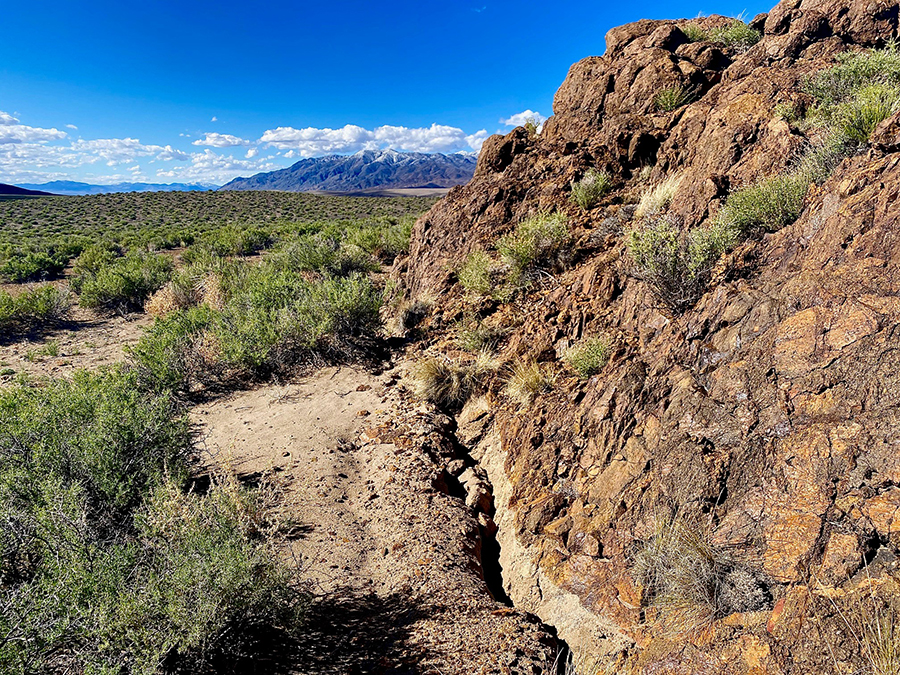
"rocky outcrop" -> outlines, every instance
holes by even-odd
[[[852,671],[863,657],[832,607],[855,588],[861,575],[889,583],[900,542],[900,357],[895,346],[900,328],[900,159],[896,116],[882,123],[867,150],[845,160],[823,186],[812,189],[800,218],[793,225],[743,244],[720,265],[707,293],[685,314],[674,317],[659,309],[645,285],[630,274],[621,237],[632,211],[624,206],[641,191],[640,167],[651,166],[650,183],[677,172],[683,177],[672,207],[687,226],[705,222],[729,191],[783,168],[808,138],[772,113],[777,103],[811,104],[799,87],[805,76],[829,65],[842,50],[881,45],[898,31],[898,2],[787,1],[752,22],[765,31],[760,42],[742,54],[711,43],[687,43],[680,22],[641,21],[609,32],[606,55],[575,63],[554,101],[554,115],[536,138],[521,129],[486,141],[473,182],[452,192],[416,224],[406,280],[409,293],[439,298],[432,326],[439,346],[442,328],[470,312],[451,271],[474,248],[487,248],[525,216],[544,208],[568,213],[574,236],[571,268],[512,306],[485,302],[474,310],[514,327],[501,353],[509,362],[532,356],[559,374],[554,387],[524,410],[497,396],[470,443],[492,472],[497,513],[517,576],[509,595],[546,619],[574,597],[602,629],[560,632],[582,656],[605,655],[625,673],[793,673]],[[674,636],[658,630],[634,566],[635,552],[652,540],[661,515],[675,511],[705,525],[714,544],[759,578],[767,596],[760,608],[715,617],[706,627]],[[611,335],[614,355],[601,373],[585,381],[564,373],[558,355],[583,335]],[[605,168],[619,187],[601,207],[584,212],[568,203],[568,184],[591,167]],[[697,100],[672,112],[654,112],[652,93],[675,83],[696,90]],[[710,16],[704,28],[725,20]]]

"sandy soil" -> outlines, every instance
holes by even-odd
[[[136,343],[154,319],[144,314],[132,314],[125,316],[106,316],[76,307],[72,311],[70,320],[59,326],[37,335],[15,337],[8,341],[0,340],[0,386],[14,381],[17,375],[24,374],[30,377],[68,377],[78,369],[96,369],[102,366],[111,365],[124,359],[124,347]]]
[[[290,670],[299,673],[466,673],[540,673],[552,662],[553,642],[538,622],[493,600],[481,573],[479,523],[458,483],[454,486],[445,467],[456,458],[448,436],[449,420],[407,400],[392,370],[378,376],[354,368],[326,368],[297,383],[237,393],[196,407],[190,414],[198,429],[204,461],[210,468],[231,470],[246,478],[273,471],[285,488],[281,508],[299,526],[289,552],[315,590],[308,644],[301,645]]]

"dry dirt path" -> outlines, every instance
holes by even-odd
[[[143,313],[130,314],[126,316],[104,316],[75,306],[68,321],[41,334],[28,336],[13,336],[7,339],[0,335],[0,386],[14,381],[17,375],[25,375],[31,378],[54,377],[66,377],[81,369],[93,370],[122,361],[125,357],[125,347],[136,343],[153,321],[152,317]]]
[[[246,478],[272,471],[284,488],[281,507],[299,526],[290,552],[315,592],[308,637],[286,670],[297,673],[431,673],[440,675],[490,673],[528,674],[545,672],[553,657],[553,642],[541,625],[527,616],[493,600],[480,573],[480,523],[462,497],[462,488],[446,473],[446,465],[457,458],[448,433],[449,419],[408,401],[393,370],[377,376],[356,368],[326,368],[297,383],[239,392],[199,406],[192,411],[206,463],[212,468],[229,469]]]

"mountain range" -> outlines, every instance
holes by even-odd
[[[219,189],[223,190],[277,190],[301,192],[310,191],[360,192],[393,189],[418,188],[447,188],[468,183],[474,173],[478,157],[473,154],[407,153],[390,150],[377,151],[365,150],[349,156],[335,155],[301,160],[287,168],[270,172],[257,174],[248,178],[236,178]]]
[[[23,197],[52,196],[52,194],[48,192],[30,189],[18,186],[0,183],[0,198]]]
[[[122,183],[106,185],[97,185],[73,181],[53,181],[48,183],[37,184],[21,183],[19,187],[32,190],[38,190],[50,192],[54,194],[68,196],[102,194],[125,192],[152,192],[161,191],[165,192],[182,191],[204,191],[216,189],[216,185],[175,183],[167,184],[135,183]]]

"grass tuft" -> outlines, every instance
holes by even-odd
[[[418,363],[413,373],[415,394],[420,398],[427,400],[444,409],[454,409],[462,406],[475,391],[484,384],[487,378],[498,370],[500,364],[489,350],[480,350],[473,359],[464,363],[453,362],[443,357],[429,357]]]
[[[604,337],[592,337],[583,339],[578,343],[568,348],[563,355],[564,362],[584,380],[599,372],[606,364],[610,357],[611,348],[610,341]]]
[[[571,184],[571,200],[583,209],[588,210],[598,203],[601,198],[612,188],[612,180],[608,172],[594,169],[590,169],[582,179]]]
[[[696,92],[694,89],[679,84],[664,88],[658,91],[653,100],[653,104],[656,109],[661,111],[670,112],[691,102],[696,98]]]
[[[673,174],[656,185],[649,188],[642,193],[636,210],[634,214],[636,218],[642,218],[655,216],[664,213],[670,205],[680,185],[682,178],[679,174]]]
[[[529,404],[539,394],[550,389],[554,378],[545,373],[538,361],[532,360],[518,362],[512,369],[506,381],[505,391],[508,396],[523,405]]]

